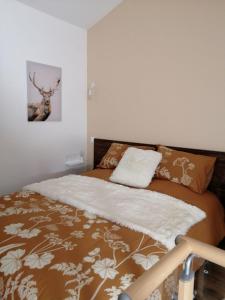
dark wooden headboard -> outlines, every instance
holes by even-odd
[[[218,196],[218,197],[225,208],[225,152],[214,151],[208,150],[203,150],[187,148],[183,148],[171,146],[167,146],[173,149],[188,152],[195,154],[211,156],[217,157],[214,171],[213,176],[208,189]],[[96,138],[94,141],[94,168],[100,163],[101,159],[106,153],[112,143],[114,142],[136,146],[140,145],[156,147],[156,145],[152,144],[136,143],[123,141],[119,141],[103,139]]]

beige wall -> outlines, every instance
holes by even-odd
[[[92,146],[90,142],[90,136],[114,139],[200,148],[206,149],[225,150],[225,0],[126,0],[88,32],[88,82],[95,81],[96,85],[95,95],[88,100],[88,159],[92,162]]]

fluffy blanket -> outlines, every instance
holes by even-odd
[[[196,207],[170,196],[156,192],[140,189],[135,189],[112,183],[110,183],[100,179],[76,175],[70,175],[59,178],[47,180],[39,183],[35,183],[24,187],[24,189],[36,192],[55,200],[59,200],[62,202],[93,213],[134,230],[144,233],[163,244],[170,250],[175,246],[175,239],[178,234],[186,234],[189,228],[206,217],[205,212]]]

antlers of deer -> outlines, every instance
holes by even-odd
[[[59,78],[57,81],[56,86],[52,89],[51,87],[48,91],[44,91],[44,90],[43,86],[41,89],[36,83],[36,82],[35,78],[36,74],[34,71],[33,78],[31,77],[31,73],[29,73],[29,78],[32,83],[37,90],[38,90],[40,94],[47,93],[51,93],[52,96],[59,85],[61,80]]]
[[[43,89],[42,87],[42,89],[38,87],[35,81],[35,77],[36,73],[34,71],[33,78],[31,78],[31,73],[29,73],[29,78],[32,83],[33,83],[34,87],[36,87],[40,93]]]

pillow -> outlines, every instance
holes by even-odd
[[[158,152],[150,150],[145,150],[129,147],[124,154],[117,167],[113,172],[110,178],[110,181],[134,187],[140,188],[144,188],[148,186],[151,181],[157,167],[162,158],[162,154]]]
[[[107,152],[101,160],[101,161],[97,166],[98,168],[109,169],[115,169],[122,157],[127,148],[130,147],[128,144],[112,143],[110,147]],[[134,148],[138,148],[146,150],[155,150],[155,148],[154,147],[146,146],[138,146]]]
[[[193,191],[199,193],[203,193],[207,188],[212,176],[214,169],[214,165],[217,158],[206,156],[193,154],[185,152],[174,150],[164,146],[158,146],[158,150],[162,155],[162,160],[156,171],[156,177],[169,180],[176,183],[181,184],[189,188]]]

